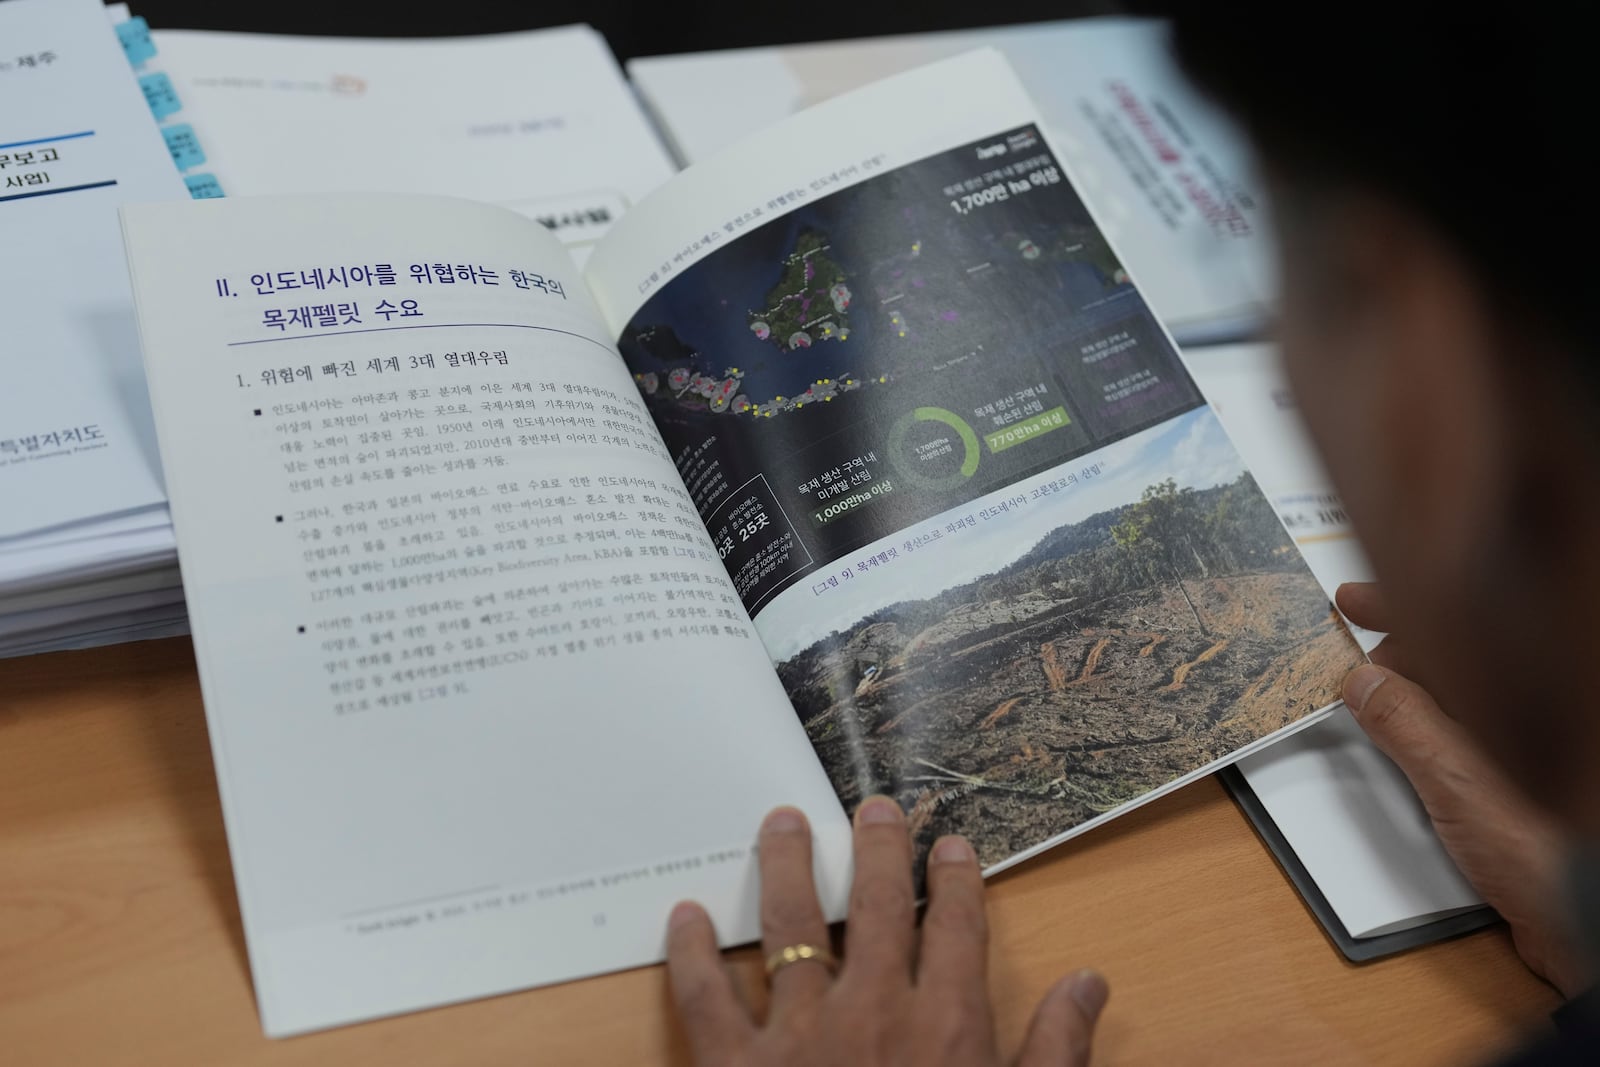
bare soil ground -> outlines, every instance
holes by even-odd
[[[1309,573],[1301,570],[1185,581],[1205,626],[1202,633],[1176,585],[1168,583],[1088,604],[1052,600],[1038,593],[966,606],[915,634],[901,633],[893,622],[875,622],[823,661],[806,683],[825,709],[806,721],[807,732],[848,808],[876,791],[894,795],[910,813],[921,855],[940,833],[960,832],[972,839],[985,866],[1049,839],[1219,758],[1334,701],[1344,674],[1361,656]],[[863,678],[865,663],[878,669]]]

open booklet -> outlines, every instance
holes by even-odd
[[[814,820],[819,889],[830,917],[844,915],[851,811],[869,793],[893,794],[908,810],[920,854],[938,833],[965,832],[991,872],[1042,850],[1317,719],[1360,654],[1082,201],[1004,60],[985,50],[902,75],[797,115],[674,179],[615,224],[580,272],[538,223],[488,205],[383,193],[129,207],[123,222],[244,923],[265,1029],[285,1034],[651,962],[661,957],[667,910],[686,896],[705,902],[727,944],[758,937],[752,832],[770,806],[795,803]]]

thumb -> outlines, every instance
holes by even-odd
[[[1400,768],[1426,802],[1442,777],[1464,769],[1463,765],[1477,762],[1477,752],[1458,724],[1443,712],[1422,687],[1387,668],[1368,663],[1348,673],[1343,683],[1343,698],[1357,721],[1374,744]]]
[[[1017,1067],[1084,1067],[1088,1064],[1094,1026],[1109,996],[1109,988],[1104,978],[1094,971],[1085,970],[1058,981],[1046,994],[1036,1009],[1017,1062]]]

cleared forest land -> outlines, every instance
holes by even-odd
[[[1096,597],[1073,594],[1070,583],[1044,581],[1051,563],[1034,558],[1007,581],[938,598],[939,616],[930,619],[927,601],[896,605],[779,665],[812,743],[849,810],[874,791],[894,795],[910,814],[920,856],[940,833],[960,832],[971,838],[986,866],[1040,843],[1215,760],[1336,700],[1342,677],[1361,655],[1308,570],[1278,549],[1269,569],[1152,582],[1136,589]]]

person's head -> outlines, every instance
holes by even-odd
[[[1167,4],[1179,59],[1199,84],[1234,114],[1255,143],[1274,206],[1283,269],[1279,329],[1288,373],[1308,425],[1390,600],[1418,676],[1531,794],[1586,833],[1600,831],[1600,646],[1600,358],[1596,303],[1588,291],[1596,225],[1589,160],[1589,47],[1575,25],[1541,5],[1427,15],[1360,3],[1306,8]]]

